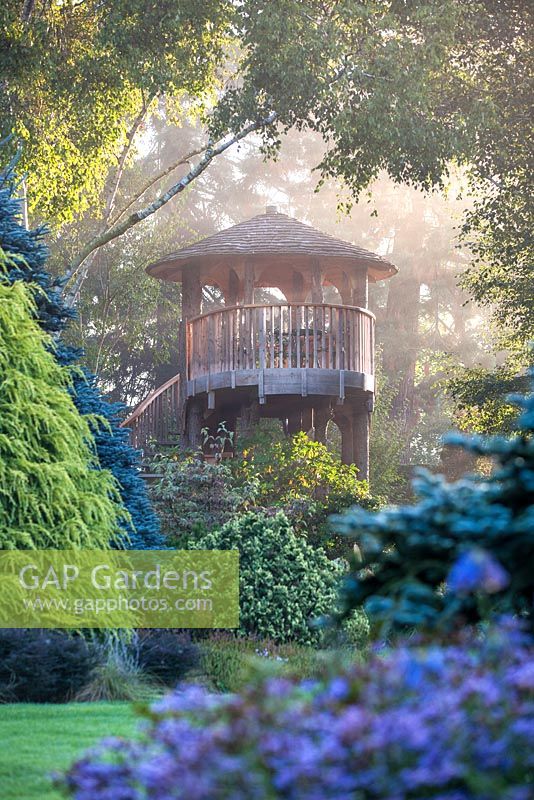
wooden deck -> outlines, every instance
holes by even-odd
[[[193,318],[187,322],[187,384],[180,389],[180,374],[169,380],[145,399],[122,425],[131,429],[131,442],[138,447],[145,448],[151,439],[161,443],[177,441],[181,402],[186,398],[207,394],[207,410],[215,408],[216,392],[250,391],[254,393],[260,404],[265,404],[269,395],[304,397],[311,395],[337,398],[343,403],[346,393],[374,392],[374,315],[366,309],[344,305],[283,303],[274,305],[242,305],[219,309]]]

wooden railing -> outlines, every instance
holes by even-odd
[[[180,375],[176,375],[150,394],[121,425],[121,427],[128,427],[131,431],[130,441],[134,446],[142,449],[146,447],[150,440],[154,440],[161,444],[171,444],[176,441],[178,434],[180,398]]]
[[[339,305],[317,304],[286,304],[275,305],[252,305],[224,308],[194,318],[188,322],[188,376],[190,380],[211,374],[239,370],[310,368],[352,371],[374,375],[374,315],[365,309]]]

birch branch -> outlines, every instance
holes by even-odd
[[[179,167],[189,163],[190,159],[202,153],[207,149],[207,144],[197,149],[193,150],[152,178],[136,193],[123,209],[119,212],[110,220],[110,224],[114,224],[123,217],[126,212],[152,187]]]
[[[126,161],[131,150],[133,142],[141,124],[144,120],[153,97],[152,95],[148,101],[143,103],[141,110],[135,118],[128,132],[126,141],[119,158],[114,178],[110,187],[107,193],[104,216],[104,221],[108,222],[113,209],[116,197],[124,171]]]
[[[216,147],[208,146],[198,164],[192,168],[176,183],[143,208],[133,213],[92,238],[71,263],[64,278],[67,284],[75,278],[72,287],[65,293],[65,302],[68,308],[73,306],[87,274],[87,270],[82,268],[89,256],[104,245],[120,237],[130,229],[155,213],[177,195],[183,191],[198,177],[203,173],[214,159],[253,132],[274,122],[277,115],[273,112],[267,118],[250,124],[228,139],[219,143]]]

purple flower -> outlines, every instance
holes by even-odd
[[[232,697],[218,697],[196,687],[182,688],[156,704],[152,727],[136,744],[110,739],[72,766],[62,784],[74,800],[258,800],[282,796],[291,800],[351,800],[355,797],[382,797],[394,800],[422,797],[438,800],[480,800],[481,796],[517,800],[527,800],[533,763],[531,743],[534,732],[534,708],[528,688],[532,685],[532,645],[526,636],[506,622],[481,636],[467,634],[450,644],[426,646],[411,641],[369,656],[367,662],[339,667],[336,676],[318,678],[314,685],[287,678],[259,680]]]
[[[451,569],[447,581],[448,590],[457,594],[469,594],[474,592],[481,591],[491,594],[498,592],[505,588],[509,582],[509,575],[504,569],[492,556],[482,549],[472,549],[460,556]]]

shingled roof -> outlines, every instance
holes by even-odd
[[[330,261],[339,261],[356,266],[367,266],[370,279],[379,280],[388,278],[397,272],[397,268],[385,259],[363,248],[333,237],[295,219],[277,211],[275,207],[267,206],[266,213],[258,215],[212,235],[166,256],[148,267],[146,272],[157,277],[170,277],[169,270],[173,265],[179,272],[190,263],[203,263],[231,255],[238,257],[291,256],[313,256]]]

